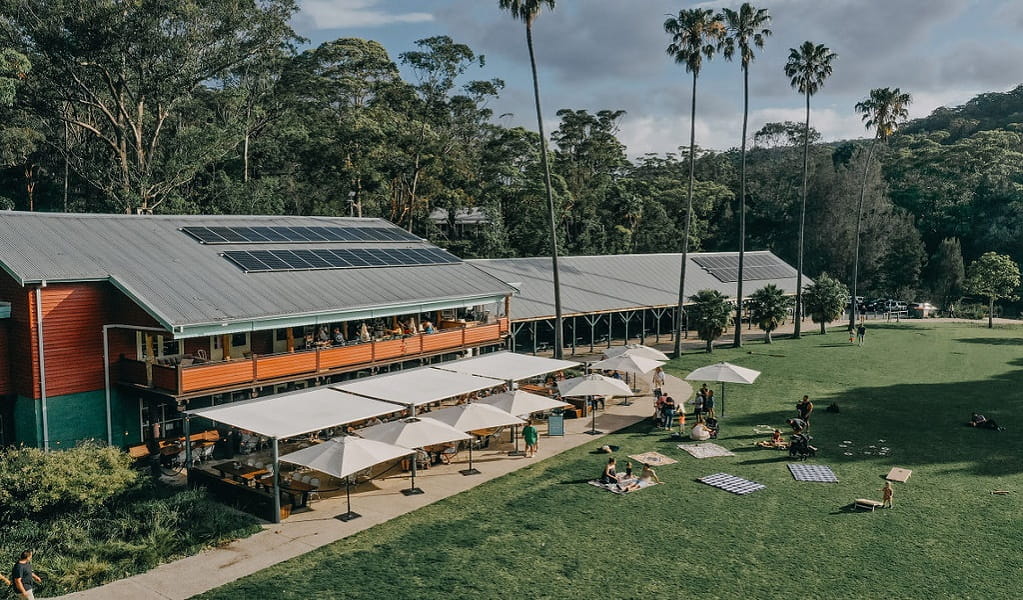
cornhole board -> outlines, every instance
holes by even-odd
[[[885,477],[886,480],[906,483],[912,472],[912,471],[907,469],[893,467]]]
[[[854,504],[855,508],[872,511],[883,506],[882,502],[869,499],[855,499]]]

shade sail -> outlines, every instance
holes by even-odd
[[[668,356],[656,349],[651,347],[639,344],[629,344],[624,346],[618,346],[606,349],[603,353],[605,357],[610,358],[626,354],[645,357],[661,361],[665,361],[669,360]]]
[[[761,373],[755,370],[738,366],[725,362],[721,362],[716,364],[710,365],[696,369],[686,376],[685,379],[695,381],[707,381],[733,383],[752,384]]]
[[[558,388],[562,396],[586,396],[597,395],[630,396],[635,394],[623,381],[596,374],[590,374],[585,376],[559,381]]]
[[[374,440],[353,436],[337,437],[282,456],[279,461],[305,466],[341,479],[375,465],[412,454],[410,449]]]
[[[571,405],[567,403],[536,394],[529,393],[521,390],[493,395],[479,400],[473,404],[489,404],[513,415],[521,416]]]
[[[458,430],[467,432],[504,426],[524,424],[524,420],[514,415],[489,404],[475,403],[469,403],[445,408],[431,412],[429,416]]]
[[[642,356],[628,353],[624,353],[616,356],[599,361],[590,365],[590,368],[635,373],[646,374],[663,365],[663,362]]]
[[[414,417],[381,424],[362,429],[358,432],[361,437],[411,449],[454,441],[470,439],[469,435],[435,419],[427,417]]]
[[[428,367],[424,367],[354,380],[331,386],[331,388],[376,399],[418,406],[500,386],[504,381]]]
[[[436,365],[434,368],[506,380],[513,380],[517,381],[582,366],[576,362],[519,354],[511,352],[503,351]]]
[[[321,387],[284,394],[186,411],[191,416],[200,417],[274,438],[286,438],[396,412],[401,409],[392,403],[357,396],[325,387]]]

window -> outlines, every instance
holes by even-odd
[[[153,339],[154,358],[178,355],[182,353],[182,341],[173,339],[159,335],[155,335]],[[146,360],[146,332],[136,332],[137,352],[138,360]]]

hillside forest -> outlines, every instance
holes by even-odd
[[[287,23],[296,6],[291,0],[138,3],[122,11],[117,2],[60,2],[48,0],[0,0],[0,208],[41,211],[152,213],[352,215],[385,218],[467,258],[548,255],[550,247],[544,180],[536,132],[506,125],[487,107],[506,86],[475,50],[449,37],[422,38],[394,57],[373,40],[342,38],[306,49]],[[964,264],[991,250],[1023,263],[1023,86],[1005,93],[989,93],[903,125],[871,154],[870,138],[823,144],[811,129],[804,268],[810,277],[826,272],[844,282],[852,278],[857,204],[866,170],[858,288],[863,295],[939,301],[956,292]],[[545,107],[558,121],[549,136],[558,246],[567,255],[681,252],[689,181],[689,139],[680,139],[678,154],[633,156],[618,138],[620,124],[630,116],[612,106],[593,112],[570,107]],[[753,130],[746,158],[746,250],[768,249],[795,265],[802,184],[804,124],[785,122]],[[739,150],[717,151],[697,148],[689,252],[738,250]],[[688,98],[679,98],[679,120],[688,120]],[[478,218],[455,223],[462,210]]]

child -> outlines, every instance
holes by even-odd
[[[626,464],[626,468],[625,475],[626,479],[631,479],[633,475],[633,468],[631,462],[627,462]]]
[[[893,489],[890,481],[886,481],[884,485],[881,489],[883,495],[882,500],[882,508],[893,509]]]
[[[771,444],[775,446],[780,446],[783,442],[782,435],[779,429],[774,429],[772,435]]]

